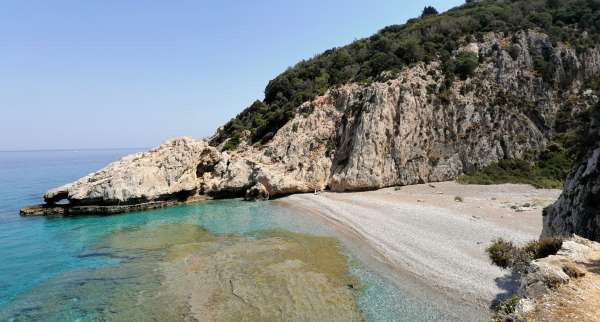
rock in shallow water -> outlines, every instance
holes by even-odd
[[[190,255],[182,257],[166,266],[167,285],[171,288],[183,292],[189,299],[190,310],[196,319],[210,321],[362,321],[353,292],[349,285],[358,285],[357,281],[349,275],[345,257],[340,254],[335,239],[279,232],[265,234],[258,239],[236,238],[228,238],[219,245],[207,243]]]

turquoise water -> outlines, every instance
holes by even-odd
[[[109,316],[119,316],[119,310],[132,310],[131,306],[127,307],[116,305],[124,297],[130,297],[127,291],[142,293],[151,288],[147,281],[155,281],[154,270],[148,268],[157,264],[162,253],[145,250],[125,254],[109,246],[99,247],[104,239],[122,231],[136,231],[153,238],[152,229],[174,225],[198,226],[215,235],[235,234],[241,236],[251,236],[259,231],[278,230],[328,236],[336,233],[313,219],[271,202],[251,203],[235,200],[213,201],[193,205],[106,217],[50,218],[20,218],[17,213],[20,207],[41,202],[40,196],[49,188],[71,181],[101,167],[134,150],[77,151],[0,152],[0,320],[92,321],[110,320]],[[405,296],[395,285],[356,260],[351,251],[345,249],[351,272],[363,284],[357,296],[357,303],[364,317],[369,321],[445,321],[450,320],[429,303],[420,303]],[[147,311],[130,313],[139,320],[171,320],[177,312]],[[175,232],[172,243],[180,242]]]

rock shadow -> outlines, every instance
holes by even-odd
[[[520,274],[511,271],[506,273],[505,275],[497,278],[495,280],[496,285],[503,291],[498,293],[495,298],[492,302],[490,307],[493,308],[497,306],[501,302],[509,298],[519,290],[520,284]]]
[[[599,274],[600,276],[600,260],[594,260],[589,263],[582,263],[583,266],[585,266],[587,271],[594,274]]]

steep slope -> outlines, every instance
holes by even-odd
[[[419,63],[428,63],[440,60],[440,67],[446,77],[441,85],[444,92],[456,78],[466,78],[478,63],[471,56],[455,56],[455,51],[465,42],[481,41],[487,32],[513,34],[518,31],[536,29],[549,36],[551,44],[563,43],[580,53],[600,42],[600,0],[487,0],[483,1],[470,1],[443,14],[437,15],[434,10],[425,10],[420,18],[412,19],[403,25],[388,26],[369,38],[358,40],[347,46],[331,49],[313,58],[299,63],[272,80],[265,89],[265,99],[254,103],[218,131],[210,143],[217,145],[227,141],[225,149],[235,149],[238,145],[243,132],[247,131],[252,142],[267,142],[284,125],[298,113],[301,104],[325,93],[328,88],[349,83],[368,83],[393,78],[401,70]],[[542,76],[541,80],[549,87],[568,86],[577,71],[569,64],[561,65],[552,55],[552,50],[541,50],[531,57],[532,66]],[[511,56],[518,57],[524,48],[510,42],[503,44]],[[566,71],[560,78],[555,77],[557,68]]]

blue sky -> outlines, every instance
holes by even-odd
[[[464,0],[425,1],[369,0],[239,1],[170,1],[100,0],[92,1],[4,0],[0,12],[0,150],[141,147],[154,146],[167,138],[184,135],[204,138],[256,99],[262,99],[264,87],[270,79],[302,59],[309,58],[329,48],[344,45],[356,39],[368,36],[387,25],[403,23],[409,18],[418,16],[425,5],[432,5],[441,11],[462,4]]]

